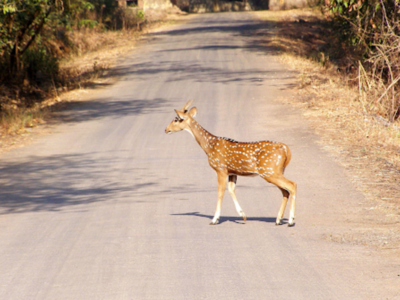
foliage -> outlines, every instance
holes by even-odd
[[[359,74],[360,91],[367,88],[368,92],[375,91],[379,91],[380,95],[375,95],[375,99],[367,103],[366,109],[374,109],[382,113],[392,122],[399,118],[400,114],[400,89],[398,83],[400,79],[400,0],[328,0],[325,6],[334,18],[334,22],[338,31],[341,35],[343,40],[360,53]],[[360,86],[364,82],[364,87]],[[360,78],[363,74],[363,80]]]
[[[32,78],[39,82],[45,78],[50,78],[56,74],[58,70],[58,59],[52,56],[43,48],[36,50],[29,50],[25,53],[24,57],[24,63],[27,67],[26,66],[26,71],[29,78]]]
[[[77,0],[73,1],[53,0],[30,0],[26,1],[16,0],[0,0],[0,54],[2,54],[2,65],[8,67],[8,73],[14,76],[23,75],[25,70],[23,64],[23,57],[28,49],[32,48],[35,43],[39,53],[43,54],[43,46],[40,42],[40,34],[46,27],[53,29],[59,26],[71,27],[76,19],[78,15],[93,8],[93,5],[87,1]]]
[[[116,20],[116,26],[117,28],[126,29],[133,28],[138,27],[136,28],[140,29],[140,23],[142,23],[144,19],[144,13],[142,9],[129,7],[127,8],[121,8],[117,9],[115,14]]]
[[[399,31],[400,1],[398,0],[330,0],[330,4],[328,6],[329,11],[336,17],[336,22],[342,25],[343,30],[342,34],[348,36],[350,42],[354,45],[361,45],[365,47],[365,49],[371,49],[376,44],[382,43],[385,38],[385,33],[390,32],[394,33],[398,35]]]

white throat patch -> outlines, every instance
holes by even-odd
[[[193,133],[191,132],[192,131],[187,128],[183,129],[188,132],[194,137]]]

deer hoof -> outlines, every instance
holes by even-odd
[[[242,210],[241,214],[240,214],[243,219],[244,223],[245,221],[246,223],[247,217],[243,211]]]
[[[214,220],[208,225],[215,225],[219,223],[219,219],[215,220],[214,222]]]
[[[292,222],[290,222],[288,223],[288,227],[293,227],[295,224],[293,220]]]
[[[276,226],[281,225],[282,225],[282,221],[281,220],[277,220],[275,224]]]

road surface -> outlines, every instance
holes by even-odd
[[[257,21],[251,13],[197,14],[187,23],[153,33],[140,43],[133,53],[121,60],[118,70],[122,77],[117,83],[94,94],[93,99],[71,105],[61,113],[64,123],[53,128],[53,133],[40,138],[31,145],[2,155],[0,165],[0,300],[40,299],[281,299],[399,299],[399,264],[376,256],[368,248],[330,242],[324,236],[351,216],[353,208],[365,199],[354,190],[342,169],[316,143],[317,139],[299,112],[276,101],[279,97],[291,95],[295,75],[275,60],[274,49],[260,44],[260,37],[273,33],[271,27]],[[197,121],[212,133],[241,141],[272,140],[284,142],[291,148],[293,159],[284,174],[298,184],[296,226],[291,228],[274,224],[281,201],[281,191],[259,178],[238,178],[237,197],[248,218],[245,224],[237,214],[232,201],[226,192],[220,225],[208,226],[215,210],[217,195],[216,173],[209,167],[205,154],[186,131],[167,136],[163,130],[175,116],[173,108],[181,108],[188,99],[194,99],[198,112]]]

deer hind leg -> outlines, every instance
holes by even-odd
[[[281,223],[283,216],[288,200],[289,196],[289,192],[288,191],[281,188],[279,188],[281,191],[283,195],[283,198],[281,206],[279,211],[278,214],[276,221],[276,225],[281,225]]]
[[[236,210],[237,210],[238,214],[242,217],[245,222],[247,218],[244,212],[240,206],[235,194],[235,189],[237,180],[237,176],[235,175],[230,175],[229,178],[228,189],[231,196],[234,202]]]
[[[268,177],[262,177],[266,180],[271,183],[275,185],[282,190],[286,191],[289,195],[290,206],[290,210],[289,221],[288,226],[292,226],[294,225],[295,213],[295,206],[297,187],[296,183],[293,182],[289,180],[282,175],[274,175],[276,176]],[[281,220],[281,212],[283,216],[283,214],[286,204],[285,197],[284,197],[276,222],[276,224],[280,224]],[[280,218],[278,221],[279,216]]]
[[[227,179],[227,174],[223,172],[217,172],[218,180],[218,198],[216,211],[211,223],[209,224],[212,225],[216,225],[219,221],[221,212],[222,202],[226,187]]]

